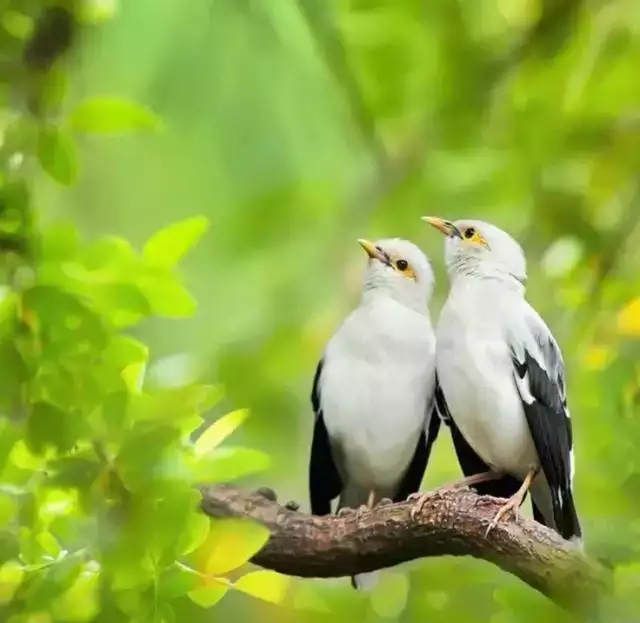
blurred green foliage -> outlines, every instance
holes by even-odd
[[[479,560],[421,560],[385,572],[372,596],[353,593],[346,581],[301,581],[250,570],[228,591],[239,575],[224,560],[242,564],[264,537],[247,525],[212,528],[199,517],[191,483],[259,474],[245,484],[270,484],[282,498],[306,501],[306,466],[312,421],[308,399],[312,374],[325,342],[357,299],[363,262],[356,237],[403,236],[418,242],[432,258],[439,282],[432,309],[435,318],[447,291],[440,238],[419,221],[421,214],[483,218],[506,228],[523,243],[529,262],[529,298],[549,323],[564,351],[576,441],[577,497],[588,551],[615,567],[616,602],[611,620],[637,620],[640,583],[640,188],[638,184],[640,128],[640,4],[635,0],[436,0],[431,2],[355,0],[194,0],[78,1],[6,0],[0,3],[0,127],[0,241],[4,289],[0,310],[0,482],[0,618],[12,623],[84,620],[203,621],[236,617],[277,621],[353,620],[508,621],[566,620],[554,606],[512,577]],[[423,485],[428,488],[459,476],[446,431],[441,437]],[[242,447],[216,446],[244,417],[245,406],[253,415],[233,434]],[[206,220],[212,227],[176,271],[181,256],[204,232]],[[207,432],[200,448],[189,439],[196,427]],[[247,598],[241,589],[279,604]]]

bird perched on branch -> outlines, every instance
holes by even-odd
[[[448,221],[434,217],[424,217],[426,221],[445,235],[445,260],[451,283],[451,288],[437,328],[437,371],[439,412],[451,429],[455,450],[465,478],[458,485],[476,485],[481,492],[508,498],[491,523],[489,530],[510,512],[517,513],[527,493],[531,493],[534,519],[555,530],[566,539],[581,542],[581,530],[573,495],[574,464],[571,422],[567,406],[563,358],[557,343],[544,321],[525,299],[526,262],[521,248],[511,236],[491,224],[474,220]]]
[[[347,318],[328,343],[316,370],[311,397],[315,420],[309,467],[309,485],[312,514],[319,515],[331,514],[331,501],[339,496],[338,508],[372,507],[383,498],[399,501],[418,491],[440,423],[436,414],[432,419],[435,363],[435,338],[428,310],[434,279],[430,263],[420,249],[410,242],[398,239],[387,239],[374,243],[364,240],[358,241],[369,257],[360,304]],[[352,577],[353,587],[371,587],[376,579],[374,573]]]

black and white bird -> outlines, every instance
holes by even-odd
[[[372,507],[383,498],[399,501],[418,491],[440,423],[438,416],[432,418],[435,378],[435,338],[427,306],[434,286],[434,276],[429,262],[421,250],[411,242],[399,239],[386,239],[374,243],[364,240],[358,241],[369,257],[360,304],[346,319],[328,343],[316,370],[311,398],[315,416],[315,422],[309,467],[310,510],[316,515],[330,514],[332,500],[339,496],[338,508]],[[375,581],[375,572],[352,577],[354,587],[370,588]]]
[[[567,406],[563,358],[557,343],[544,321],[525,299],[526,263],[521,247],[510,235],[493,225],[475,220],[448,221],[433,217],[423,218],[445,235],[445,261],[452,285],[437,328],[437,398],[440,415],[450,427],[455,450],[465,479],[458,484],[475,484],[480,493],[509,498],[493,520],[490,529],[510,512],[516,513],[530,490],[535,520],[557,531],[566,539],[581,543],[581,530],[573,494],[574,469],[572,427]]]

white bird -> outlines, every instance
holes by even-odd
[[[474,220],[448,221],[433,216],[424,219],[446,236],[445,261],[452,285],[438,324],[436,358],[439,412],[451,429],[454,445],[465,479],[458,484],[485,484],[479,491],[510,498],[496,515],[489,529],[510,512],[516,513],[530,489],[535,519],[556,531],[566,539],[581,542],[581,530],[573,495],[574,464],[571,422],[567,406],[563,358],[557,343],[544,321],[525,299],[526,263],[522,249],[511,236],[491,224]]]
[[[432,417],[435,380],[435,338],[428,310],[435,279],[430,264],[420,249],[410,242],[398,239],[387,239],[374,243],[364,240],[358,241],[369,257],[360,304],[346,319],[328,343],[316,370],[312,394],[315,422],[309,468],[309,484],[312,514],[319,515],[331,514],[331,501],[339,496],[338,508],[372,507],[383,498],[401,501],[418,491],[440,423],[440,417]],[[375,582],[376,572],[353,576],[352,583],[355,588],[370,588]]]

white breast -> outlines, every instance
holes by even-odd
[[[434,388],[435,339],[429,318],[387,298],[357,309],[347,320],[328,345],[321,380],[321,393],[324,418],[341,475],[347,484],[365,490],[385,491],[384,495],[392,495],[412,459],[419,436],[427,425]]]
[[[523,477],[531,465],[537,464],[538,460],[521,402],[514,383],[512,363],[501,320],[501,312],[490,292],[483,291],[483,298],[479,299],[473,290],[453,290],[443,310],[438,328],[437,370],[440,383],[453,419],[468,443],[489,466]]]

